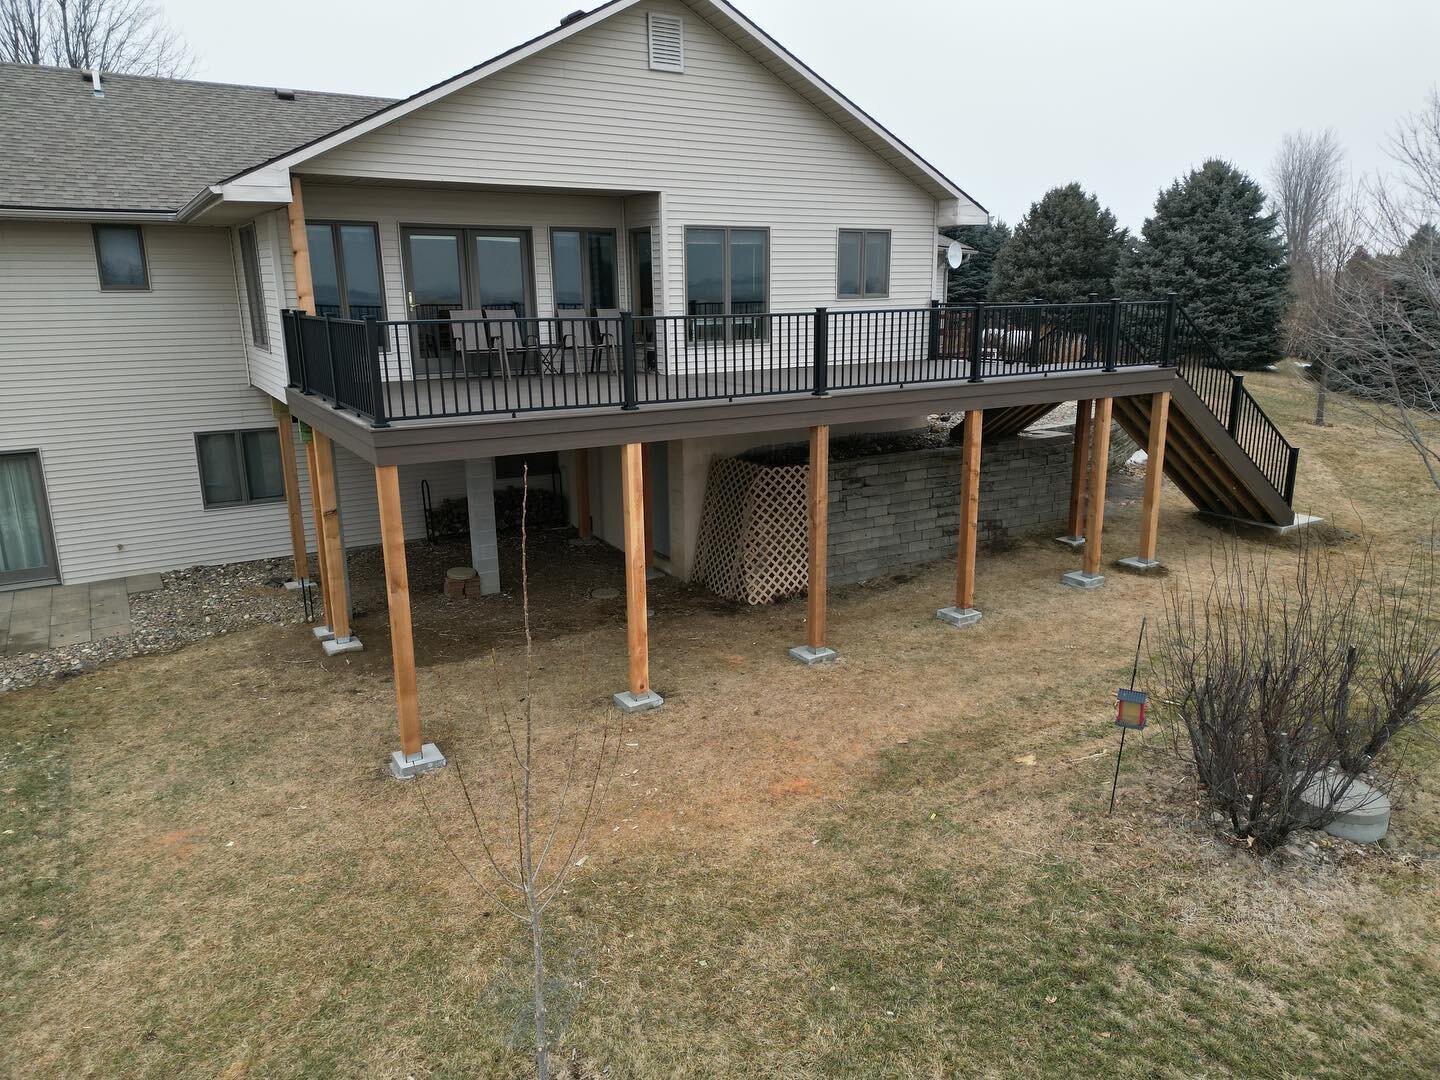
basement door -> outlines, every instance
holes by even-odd
[[[0,453],[0,588],[58,580],[58,567],[38,454],[34,452]]]

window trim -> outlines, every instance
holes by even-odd
[[[97,278],[101,291],[112,292],[151,292],[151,281],[148,264],[148,250],[146,245],[143,226],[136,224],[130,224],[122,222],[101,222],[92,224],[92,240],[94,249]],[[139,243],[143,284],[137,285],[125,285],[107,284],[104,275],[100,242],[100,233],[102,229],[128,229],[134,232]]]
[[[611,236],[614,247],[615,273],[614,290],[617,306],[624,311],[627,299],[621,289],[625,268],[619,242],[619,229],[607,226],[583,226],[549,225],[547,234],[552,307],[558,318],[560,309],[557,302],[556,274],[557,262],[555,255],[554,241],[556,232],[572,232],[581,235],[581,294],[593,301],[594,292],[587,255],[586,238],[589,233],[607,233]],[[596,305],[592,303],[585,305],[587,316],[595,309]],[[568,307],[564,310],[574,310]]]
[[[751,231],[764,233],[765,239],[765,294],[762,304],[762,312],[755,314],[756,319],[770,314],[772,289],[772,257],[771,230],[769,226],[757,225],[722,225],[688,224],[683,227],[682,243],[683,250],[681,286],[684,314],[689,317],[688,270],[689,248],[689,235],[692,230],[720,231],[724,234],[723,255],[723,269],[724,311],[726,331],[725,343],[730,344],[732,340],[733,319],[731,287],[731,232],[736,231]],[[769,318],[760,322],[763,338],[768,340]]]
[[[847,227],[836,229],[836,249],[835,295],[838,300],[888,299],[891,294],[891,275],[893,260],[893,230]],[[852,293],[840,292],[840,245],[841,239],[845,233],[857,233],[861,236],[859,275],[860,292]],[[866,251],[869,236],[883,234],[886,238],[886,257],[885,288],[883,292],[868,292],[865,287]]]
[[[490,226],[400,222],[398,226],[407,318],[415,319],[410,298],[413,293],[412,270],[410,263],[409,237],[415,233],[429,232],[459,234],[463,299],[465,307],[477,302],[478,279],[473,240],[475,235],[517,236],[521,238],[527,319],[539,317],[536,290],[536,267],[534,253],[534,229],[530,226]]]
[[[264,282],[259,260],[258,232],[254,221],[241,224],[236,232],[250,324],[250,342],[252,346],[266,352],[270,351]],[[250,252],[246,252],[245,239],[248,230],[250,240]]]
[[[380,311],[376,317],[377,321],[384,321],[387,317],[388,306],[382,248],[380,238],[380,226],[378,221],[338,219],[321,219],[313,220],[307,218],[304,224],[307,229],[311,227],[327,227],[331,230],[332,250],[335,254],[337,288],[341,298],[341,318],[351,318],[347,279],[339,230],[344,226],[369,227],[374,235]]]
[[[277,446],[277,452],[281,453],[282,471],[282,492],[277,496],[253,497],[243,446],[243,435],[250,432],[269,432],[275,434],[278,440],[282,433],[275,427],[263,426],[244,428],[194,432],[193,437],[202,505],[203,510],[223,510],[252,505],[274,504],[286,501],[286,486],[289,480],[283,471],[284,454]],[[236,456],[243,495],[242,499],[237,501],[213,502],[207,499],[203,459],[200,450],[200,438],[229,435]]]

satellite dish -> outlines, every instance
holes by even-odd
[[[953,269],[957,269],[961,266],[963,259],[963,248],[959,241],[952,241],[946,249],[946,256],[949,267]]]

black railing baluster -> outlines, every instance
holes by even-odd
[[[626,411],[638,410],[636,361],[633,334],[633,314],[623,310],[620,314],[620,326],[623,391],[623,399],[622,409]]]
[[[816,307],[814,314],[814,320],[812,328],[812,365],[813,369],[812,382],[812,392],[814,396],[825,396],[829,391],[828,351],[829,337],[829,326],[828,309],[824,307]]]
[[[985,306],[983,302],[977,302],[974,307],[972,315],[972,320],[970,350],[970,363],[971,371],[968,382],[979,382],[983,381],[981,356],[984,331],[985,315]]]

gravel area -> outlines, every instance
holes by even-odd
[[[129,596],[131,634],[36,652],[0,657],[0,693],[83,672],[124,657],[169,651],[200,639],[245,628],[260,623],[303,622],[303,607],[299,592],[287,592],[282,585],[291,573],[292,561],[284,558],[214,566],[201,566],[165,573],[161,590]]]

